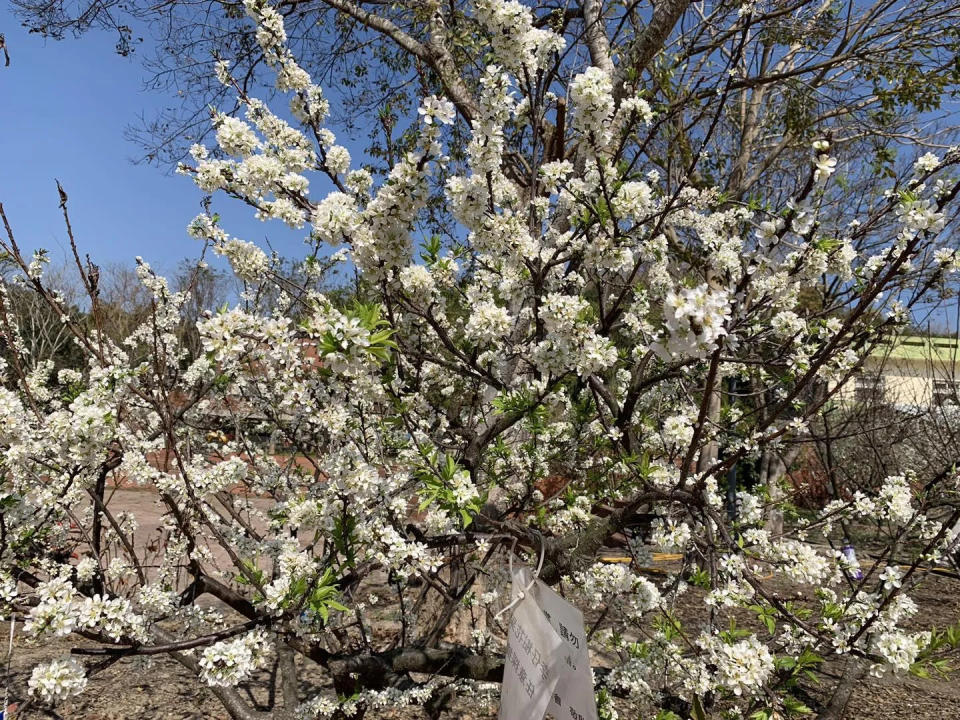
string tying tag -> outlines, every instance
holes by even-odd
[[[496,614],[493,619],[495,621],[522,601],[539,577],[545,558],[545,541],[541,533],[533,529],[539,540],[540,550],[538,565],[529,583],[520,590],[516,597]],[[514,574],[513,562],[514,552],[517,542],[517,538],[514,538],[508,558],[508,562],[510,577],[513,578]]]
[[[9,685],[15,630],[15,625],[16,621],[15,614],[11,613],[10,622],[10,629],[8,647],[8,653],[6,667],[6,672],[4,694],[2,712],[0,712],[0,720],[6,719],[9,706]]]

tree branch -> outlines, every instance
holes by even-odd
[[[390,20],[367,11],[349,0],[321,0],[326,4],[355,19],[367,27],[388,37],[403,49],[426,63],[438,74],[446,92],[468,124],[477,115],[478,109],[472,94],[463,81],[451,55],[440,43],[438,38],[433,38],[425,45],[405,32]]]

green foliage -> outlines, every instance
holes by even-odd
[[[602,688],[596,692],[596,701],[599,720],[612,720],[618,716],[613,707],[613,698],[607,688]]]
[[[824,662],[824,659],[806,647],[801,654],[795,658],[791,656],[783,656],[775,659],[775,666],[778,671],[786,677],[788,687],[793,685],[793,680],[796,680],[801,674],[816,682],[816,678],[813,672],[818,666]]]
[[[797,689],[801,676],[815,684],[819,681],[814,671],[823,663],[824,659],[806,647],[798,657],[783,656],[775,658],[775,667],[781,679],[780,685],[785,691]],[[798,716],[811,714],[812,710],[808,706],[788,692],[784,692],[781,698],[782,707],[787,716]]]
[[[910,667],[910,673],[917,677],[928,679],[934,676],[944,678],[957,669],[948,658],[943,656],[954,652],[960,648],[960,622],[941,630],[933,628],[928,644],[920,652],[916,660]]]
[[[896,171],[894,166],[897,155],[896,149],[892,147],[881,147],[876,150],[873,162],[871,168],[874,173],[891,179],[896,177]]]
[[[662,633],[665,639],[669,642],[680,637],[682,633],[682,623],[668,611],[664,611],[663,615],[657,617],[653,620],[652,624],[655,630]]]
[[[814,242],[815,247],[822,252],[829,254],[841,247],[843,243],[839,237],[823,235],[818,237]]]
[[[797,606],[793,601],[785,601],[783,604],[786,611],[796,618],[803,620],[809,619],[813,614],[813,610],[807,607]]]
[[[242,585],[248,585],[253,584],[262,586],[267,581],[264,572],[258,566],[256,561],[243,559],[244,572],[238,572],[234,578],[235,582]]]
[[[355,542],[354,532],[356,525],[356,520],[347,514],[334,519],[334,527],[332,533],[332,538],[335,546],[338,552],[341,556],[345,557],[349,566],[355,565],[355,554],[353,550]]]
[[[844,613],[843,607],[837,603],[833,602],[824,603],[821,611],[824,618],[838,622],[842,620]]]
[[[332,567],[327,568],[320,577],[300,577],[292,582],[289,590],[280,603],[282,609],[300,608],[327,623],[331,610],[343,612],[349,609],[339,602],[340,596]],[[248,575],[261,585],[267,581],[262,571],[249,561],[243,561]],[[240,573],[235,580],[241,584],[249,584],[249,579]]]
[[[61,401],[67,406],[83,393],[86,388],[83,382],[71,382],[63,387],[61,393]]]
[[[501,415],[514,415],[523,416],[530,432],[536,434],[544,429],[548,418],[546,408],[542,405],[539,397],[532,391],[525,389],[521,390],[514,390],[497,396],[492,403],[496,412]]]
[[[803,140],[813,137],[816,129],[814,125],[817,114],[817,102],[814,92],[804,81],[788,81],[783,88],[783,111],[782,118],[784,132]]]
[[[910,108],[919,113],[924,113],[937,110],[941,107],[944,97],[948,96],[947,89],[960,81],[960,67],[954,66],[944,70],[937,68],[927,70],[914,58],[911,49],[899,49],[883,62],[864,64],[864,78],[873,84],[873,91],[877,97],[881,108],[889,112]]]
[[[683,720],[683,718],[675,713],[669,710],[660,709],[656,716],[654,720]]]
[[[915,192],[905,189],[900,191],[898,196],[903,204],[909,204],[917,201],[919,197]]]
[[[707,716],[702,704],[698,696],[694,695],[691,700],[692,717],[696,720],[707,720]]]
[[[442,245],[440,235],[434,234],[422,245],[422,251],[420,256],[423,261],[429,265],[433,265],[441,260],[439,255]]]
[[[732,644],[749,637],[753,634],[747,629],[737,627],[735,619],[731,617],[729,623],[728,629],[718,633],[718,635],[725,643]]]
[[[356,320],[369,334],[364,351],[382,362],[388,361],[392,350],[396,348],[396,343],[391,339],[395,331],[386,319],[381,316],[382,308],[378,303],[364,303],[356,302],[351,309],[344,312],[345,317],[349,320]],[[337,337],[331,329],[323,333],[318,341],[318,350],[322,356],[334,353],[347,353],[349,349],[344,342]]]
[[[692,585],[703,589],[709,591],[711,587],[710,574],[708,570],[704,568],[700,568],[691,571],[688,578],[688,582]]]
[[[764,603],[758,604],[750,605],[748,609],[752,610],[757,614],[758,620],[764,624],[770,635],[774,635],[776,628],[776,621],[777,611],[771,605]]]
[[[311,589],[305,578],[301,578],[292,584],[289,596],[291,600],[305,598],[304,608],[313,616],[321,618],[324,624],[328,622],[330,610],[344,612],[349,609],[339,602],[340,595],[332,568],[327,568],[324,573]]]
[[[479,496],[475,496],[463,504],[459,503],[453,489],[456,483],[458,473],[466,472],[449,456],[444,456],[443,460],[438,462],[436,457],[432,458],[431,466],[424,467],[417,473],[417,478],[422,484],[420,511],[424,510],[432,505],[436,504],[450,515],[455,516],[459,515],[465,529],[473,522],[473,516],[481,510],[484,500]]]
[[[798,699],[790,695],[787,695],[782,698],[783,707],[788,715],[808,715],[813,713],[813,710],[808,707],[808,706]]]

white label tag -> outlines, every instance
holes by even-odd
[[[563,640],[559,670],[559,678],[554,695],[547,709],[552,716],[562,720],[598,720],[598,715],[586,635],[582,613],[548,586],[538,580],[534,586],[533,591],[538,605],[554,630]]]
[[[507,652],[505,659],[499,720],[541,720],[554,696],[562,660],[564,641],[555,631],[537,605],[531,588],[513,610],[510,622]],[[514,598],[529,583],[530,573],[523,567],[520,572],[515,572],[513,579],[513,592]]]

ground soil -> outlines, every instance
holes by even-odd
[[[190,672],[169,658],[161,656],[148,659],[124,660],[93,673],[85,693],[57,705],[54,711],[28,701],[16,718],[51,718],[99,720],[155,720],[166,719],[189,720],[229,718],[209,689],[199,684]],[[911,676],[868,678],[857,685],[843,720],[939,720],[960,716],[960,673],[946,678],[922,679]],[[960,622],[960,580],[929,573],[922,584],[910,594],[921,608],[914,625],[918,628],[943,627]],[[90,646],[82,639],[68,638],[41,646],[31,646],[17,627],[9,684],[11,700],[23,700],[30,671],[35,664],[69,654],[72,648]],[[157,536],[162,514],[150,493],[141,490],[121,489],[113,498],[110,507],[135,513],[140,524],[139,536],[144,543]],[[491,720],[497,716],[495,698],[488,703],[473,697],[455,699],[439,717],[446,719]],[[270,698],[266,690],[273,667],[265,669],[255,681],[241,689],[260,710],[283,706],[279,698]],[[843,671],[840,663],[828,662],[823,685],[804,687],[810,698],[821,703],[829,699],[831,683]],[[365,717],[404,720],[429,717],[422,708],[369,714]],[[704,607],[695,595],[690,595],[677,610],[679,616],[691,619]],[[308,674],[305,696],[324,691],[324,679],[319,676],[310,688]],[[786,598],[795,589],[784,586],[777,590]],[[7,638],[9,625],[1,623],[0,637]],[[754,620],[745,614],[740,625],[750,625]],[[386,607],[377,612],[390,612]]]

